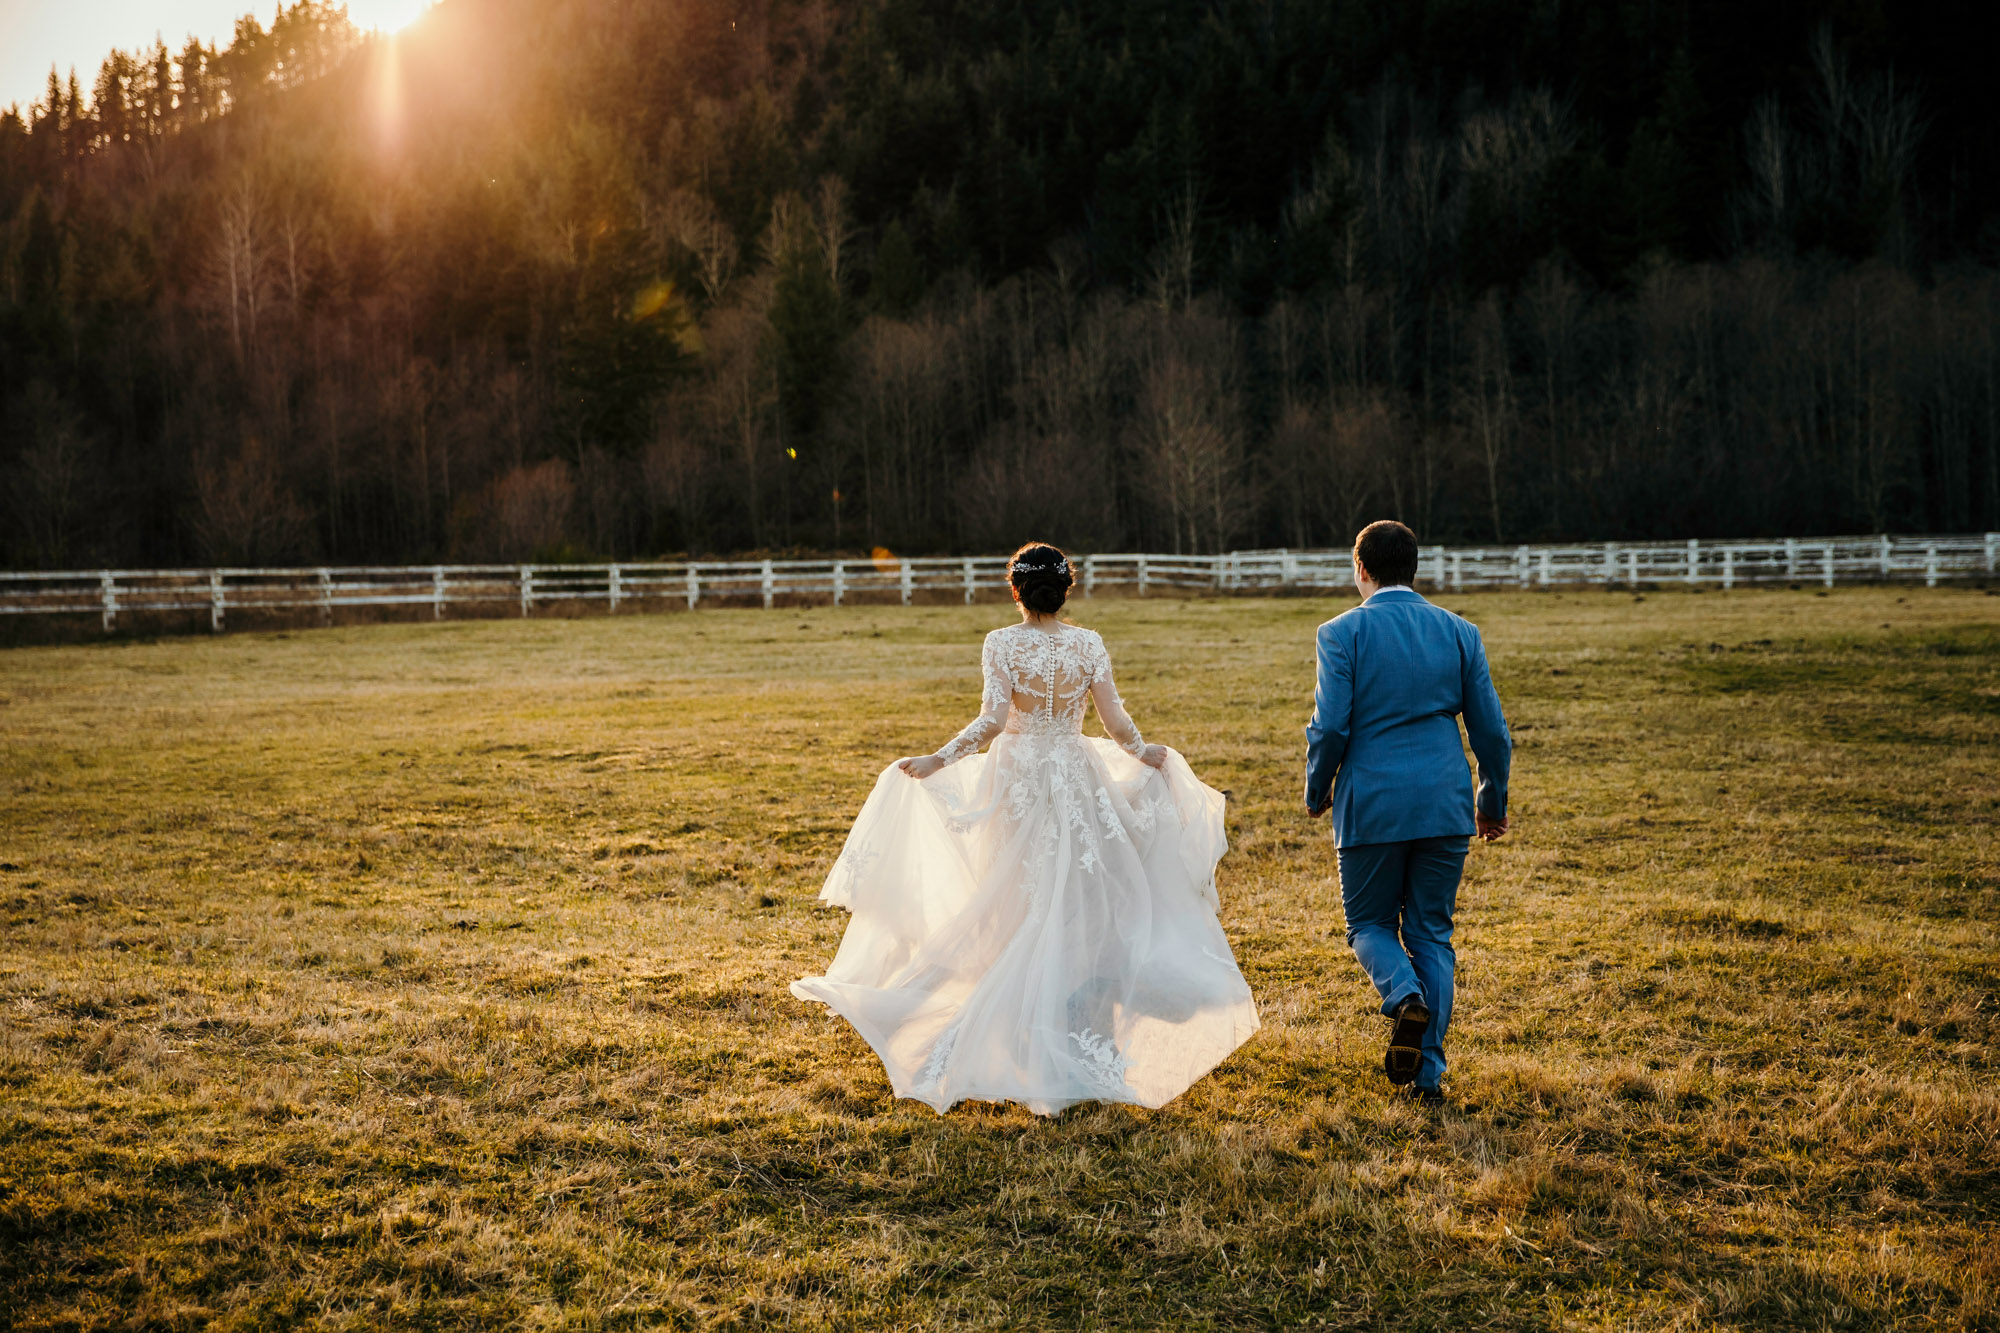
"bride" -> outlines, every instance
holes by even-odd
[[[1178,752],[1143,741],[1117,695],[1105,646],[1098,633],[1057,619],[1073,579],[1067,558],[1055,547],[1031,543],[1014,554],[1008,572],[1022,620],[985,636],[981,715],[935,754],[898,760],[880,775],[827,879],[820,898],[851,910],[851,921],[827,975],[800,979],[790,989],[846,1018],[881,1057],[897,1096],[923,1101],[942,1113],[961,1099],[1014,1100],[1045,1116],[1086,1099],[1159,1107],[1183,1091],[1243,1043],[1259,1026],[1255,1006],[1217,918],[1214,868],[1226,848],[1222,794],[1201,783]],[[1116,743],[1081,734],[1086,697]]]

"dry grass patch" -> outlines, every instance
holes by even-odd
[[[1047,1122],[1010,1107],[966,1106],[945,1119],[893,1099],[865,1045],[783,988],[829,958],[845,919],[812,898],[868,783],[890,757],[935,747],[970,714],[987,607],[736,612],[560,622],[464,622],[9,651],[0,671],[0,1323],[18,1328],[547,1327],[1994,1327],[2000,1324],[1995,1014],[2000,1005],[2000,604],[1975,590],[1446,596],[1482,625],[1517,733],[1516,838],[1474,852],[1462,903],[1451,1114],[1433,1118],[1383,1096],[1375,1004],[1344,946],[1329,843],[1296,812],[1312,626],[1335,607],[1306,601],[1101,602],[1078,617],[1105,630],[1136,717],[1232,796],[1224,914],[1267,1026],[1217,1073],[1161,1112],[1086,1106]]]

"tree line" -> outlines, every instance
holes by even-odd
[[[324,0],[304,0],[214,46],[111,53],[86,95],[73,75],[0,121],[0,558],[14,565],[554,558],[795,549],[994,550],[1032,536],[1094,550],[1344,545],[1368,518],[1403,516],[1427,539],[1468,543],[2000,527],[2000,234],[1993,112],[1961,50],[1910,18],[1776,5],[1545,8],[1520,0],[1388,6],[1321,0],[1037,0],[993,6],[938,0],[447,0],[398,37],[364,36]]]

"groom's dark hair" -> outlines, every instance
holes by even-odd
[[[1413,584],[1418,569],[1419,549],[1415,533],[1407,526],[1392,519],[1369,523],[1358,535],[1353,548],[1354,557],[1376,584],[1384,586]]]

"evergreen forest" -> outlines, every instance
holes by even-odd
[[[0,563],[14,568],[568,559],[791,551],[978,552],[1043,538],[1088,551],[1344,546],[1366,520],[1401,516],[1427,541],[1484,543],[2000,528],[2000,116],[1984,5],[1819,0],[445,0],[397,35],[363,34],[324,0],[298,0],[216,42],[120,51],[0,115]]]

